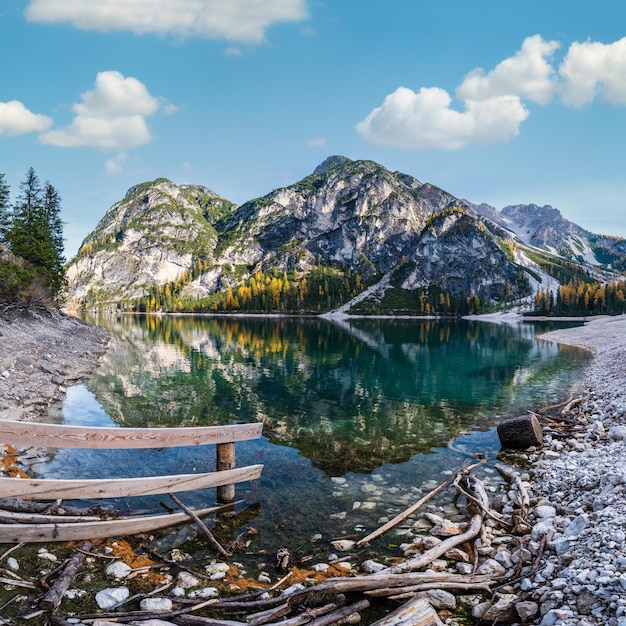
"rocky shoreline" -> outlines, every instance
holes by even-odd
[[[531,507],[528,518],[532,528],[528,549],[539,566],[532,573],[517,582],[508,595],[524,612],[524,623],[545,626],[603,625],[626,626],[626,449],[626,316],[614,318],[595,318],[585,326],[548,333],[544,338],[590,349],[596,354],[586,373],[583,392],[563,412],[562,418],[547,428],[542,449],[525,455],[531,467],[527,472]],[[106,348],[108,338],[105,332],[62,313],[32,314],[9,321],[0,318],[0,418],[32,421],[47,415],[60,403],[67,386],[90,375]],[[459,623],[452,616],[446,622]]]
[[[543,626],[626,626],[626,316],[595,318],[585,326],[548,333],[546,339],[590,349],[595,355],[585,375],[584,390],[576,405],[564,416],[560,431],[545,436],[544,444],[530,473],[534,500],[532,539],[540,542],[545,536],[545,550],[540,569],[535,576],[521,581],[519,594],[537,604],[538,615],[534,623]]]

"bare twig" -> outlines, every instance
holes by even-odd
[[[174,502],[188,515],[192,518],[209,541],[213,548],[222,556],[229,556],[228,552],[222,547],[202,520],[198,517],[194,511],[190,509],[174,494],[170,493],[169,495]]]

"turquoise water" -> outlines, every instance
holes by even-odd
[[[500,325],[463,321],[357,319],[338,322],[321,319],[214,318],[122,316],[97,318],[96,322],[112,332],[112,344],[99,370],[86,384],[70,388],[62,410],[63,422],[75,424],[135,426],[209,425],[262,420],[265,429],[263,439],[237,444],[237,465],[264,463],[262,479],[237,486],[238,510],[245,510],[242,523],[227,530],[234,535],[250,523],[258,532],[255,549],[305,546],[316,532],[328,537],[357,534],[377,526],[381,520],[401,510],[462,463],[467,454],[481,453],[494,460],[499,448],[494,426],[499,420],[566,399],[579,380],[589,355],[579,350],[536,339],[533,324]],[[214,470],[215,450],[209,446],[201,448],[101,451],[61,450],[36,466],[39,475],[63,477],[139,476]],[[157,509],[173,506],[166,496],[114,503],[123,508]],[[215,499],[214,489],[182,494],[181,499],[193,506],[211,506]]]

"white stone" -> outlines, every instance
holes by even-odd
[[[226,577],[226,573],[219,571],[221,572],[216,572],[210,575],[209,579],[214,581],[217,580],[222,580]]]
[[[356,542],[349,540],[339,540],[331,542],[331,544],[336,550],[343,551],[347,551],[351,550],[354,546]]]
[[[329,564],[325,563],[318,563],[314,565],[312,569],[315,571],[320,572],[324,572],[328,570],[330,566]]]
[[[141,600],[140,604],[140,608],[142,611],[153,612],[163,612],[172,610],[173,605],[172,601],[168,598],[153,598],[149,597]]]
[[[219,562],[215,562],[205,566],[205,571],[210,574],[221,572],[229,572],[230,567],[227,563]]]
[[[38,552],[38,558],[52,562],[57,562],[58,558],[53,554],[49,552],[44,548],[41,548]]]
[[[17,560],[13,557],[9,557],[7,560],[7,564],[9,568],[13,571],[18,571],[19,569],[19,564]]]
[[[557,512],[555,507],[550,505],[540,505],[535,507],[534,511],[535,515],[543,519],[552,518],[555,516]]]
[[[493,559],[488,559],[480,565],[477,570],[477,574],[492,575],[499,576],[504,574],[506,570],[502,565]]]
[[[185,597],[186,593],[185,589],[181,586],[176,586],[171,590],[170,595],[174,596],[175,597]]]
[[[209,598],[218,597],[219,593],[218,589],[214,587],[206,587],[199,590],[196,590],[190,593],[189,596],[191,598]]]
[[[95,597],[96,602],[99,608],[103,610],[108,610],[112,608],[125,600],[129,597],[130,593],[128,588],[124,586],[114,588],[107,588],[97,593]]]
[[[370,559],[368,559],[361,564],[361,568],[366,572],[371,574],[379,572],[385,569],[385,565]]]
[[[106,568],[106,572],[107,576],[113,577],[117,579],[122,579],[127,577],[132,571],[132,569],[129,565],[122,561],[115,561]]]
[[[305,589],[304,585],[300,583],[295,583],[297,584],[292,585],[281,592],[281,595],[291,595],[299,591],[301,591]]]
[[[185,571],[178,572],[177,581],[177,586],[187,589],[194,587],[200,583],[200,579],[194,576],[190,573]]]

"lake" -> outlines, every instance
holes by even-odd
[[[261,420],[264,424],[264,438],[237,444],[237,465],[264,463],[262,479],[237,486],[238,511],[244,511],[226,532],[234,535],[253,525],[256,532],[253,550],[274,550],[284,545],[303,551],[317,532],[327,537],[363,534],[410,504],[461,464],[468,454],[481,453],[493,461],[500,448],[494,425],[502,419],[565,400],[580,379],[589,357],[586,352],[537,339],[535,324],[502,325],[465,321],[291,318],[139,316],[101,316],[90,320],[106,328],[113,335],[110,348],[97,372],[84,384],[71,387],[57,418],[67,424],[138,426],[214,425]],[[164,450],[52,451],[30,470],[41,476],[65,478],[191,473],[215,469],[214,446]],[[162,506],[175,508],[167,496],[117,501],[119,508],[162,510]],[[191,507],[214,505],[215,489],[180,494]]]

